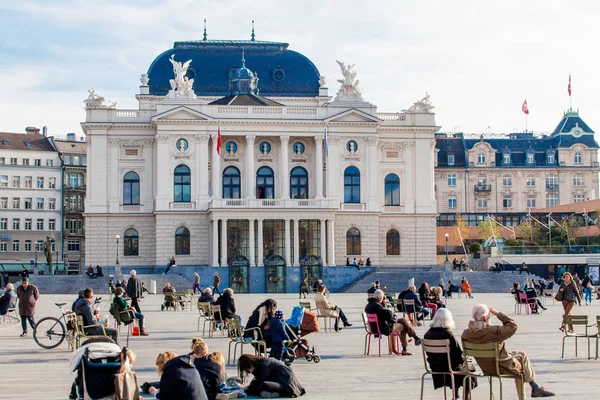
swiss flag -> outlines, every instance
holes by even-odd
[[[529,113],[527,102],[525,99],[522,106],[522,111],[526,114],[528,115]]]
[[[220,124],[218,127],[218,134],[216,148],[218,154],[220,155],[221,148],[222,144],[222,141],[220,129]]]

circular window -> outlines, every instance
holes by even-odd
[[[278,67],[274,69],[272,73],[272,77],[276,82],[280,82],[284,80],[285,78],[285,70],[279,67]]]
[[[265,155],[270,153],[271,151],[271,147],[270,143],[266,142],[262,142],[261,144],[260,142],[259,149],[260,153],[265,154]]]
[[[352,140],[350,141],[348,141],[346,145],[346,148],[348,152],[353,154],[354,153],[358,150],[358,146],[356,142]]]
[[[225,149],[226,153],[231,154],[235,154],[237,151],[237,144],[234,142],[230,141],[225,145]]]
[[[176,144],[177,150],[182,151],[182,152],[187,150],[189,146],[188,142],[186,139],[180,138],[182,139],[177,140]]]
[[[186,77],[189,79],[194,79],[196,72],[194,67],[188,67],[188,69],[185,76]]]
[[[579,129],[574,129],[572,133],[573,136],[576,137],[580,137],[582,135],[582,131]]]
[[[301,154],[303,154],[305,150],[305,145],[299,142],[295,142],[293,146],[293,152],[298,155]]]

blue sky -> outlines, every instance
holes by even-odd
[[[552,131],[569,105],[567,86],[569,71],[573,81],[573,106],[593,129],[600,130],[599,57],[596,42],[600,35],[600,4],[593,1],[542,0],[487,2],[477,0],[383,1],[326,1],[199,0],[161,1],[70,0],[36,1],[21,0],[16,2],[0,1],[0,131],[22,132],[25,126],[47,126],[51,134],[62,135],[68,132],[81,132],[80,123],[85,117],[82,102],[90,88],[124,108],[135,108],[140,74],[146,72],[153,59],[176,41],[202,39],[203,19],[208,19],[208,39],[249,39],[252,19],[256,20],[256,39],[288,42],[291,48],[306,55],[328,79],[331,94],[335,94],[340,73],[335,58],[355,64],[364,98],[378,106],[380,111],[401,111],[428,92],[436,108],[436,120],[444,132],[457,130],[469,133],[505,132],[524,129],[523,100],[527,98],[530,111],[528,128],[537,132]]]

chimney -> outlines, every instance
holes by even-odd
[[[40,129],[39,128],[28,126],[30,127],[26,127],[25,130],[27,134],[38,134],[40,133]]]
[[[75,133],[67,133],[67,141],[75,141]]]

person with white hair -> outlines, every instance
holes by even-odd
[[[411,285],[408,292],[404,296],[404,300],[414,300],[414,309],[405,305],[406,311],[409,314],[414,312],[418,313],[417,316],[417,321],[412,321],[418,326],[423,325],[418,321],[423,319],[429,315],[429,311],[423,307],[423,305],[418,296],[416,292],[416,285]]]
[[[199,303],[204,302],[209,302],[211,305],[215,304],[215,300],[213,296],[213,293],[211,288],[207,287],[202,293],[198,300]]]
[[[5,292],[0,299],[0,317],[8,313],[8,309],[16,308],[16,302],[17,296],[14,289],[14,285],[11,283],[7,283],[5,287]]]
[[[408,351],[408,343],[407,336],[414,338],[416,346],[420,346],[421,340],[405,318],[396,319],[394,313],[383,305],[385,296],[383,290],[377,289],[374,294],[374,297],[368,299],[368,303],[364,311],[368,314],[376,314],[378,322],[380,333],[388,337],[393,332],[397,332],[400,336],[400,340],[403,348],[400,354],[397,348],[395,339],[391,341],[392,351],[395,354],[399,354],[407,356],[414,354]],[[376,332],[376,326],[373,322],[371,326],[371,331]]]
[[[451,312],[445,308],[440,308],[433,318],[429,330],[424,334],[424,339],[429,340],[450,340],[450,361],[452,369],[455,373],[461,371],[466,372],[462,350],[458,342],[455,338],[452,332],[455,328],[455,323]],[[427,360],[433,372],[449,372],[447,357],[445,353],[427,353]],[[449,375],[434,374],[432,377],[435,390],[442,387],[452,387],[452,383]],[[459,388],[463,386],[463,382],[464,375],[454,375],[455,398],[459,398],[458,393]],[[471,378],[472,388],[476,387],[477,383],[476,378]],[[466,398],[470,398],[470,393],[468,393]]]
[[[143,296],[143,288],[142,284],[140,280],[137,276],[136,270],[130,270],[130,277],[127,283],[126,290],[126,294],[131,300],[131,305],[138,313],[142,313],[141,312],[138,299]]]
[[[370,287],[367,292],[369,298],[372,297],[377,289],[376,284],[375,282],[372,282]]]
[[[524,398],[522,391],[521,373],[525,382],[529,383],[532,390],[531,397],[547,397],[554,396],[554,393],[546,390],[535,382],[535,373],[526,353],[522,351],[512,351],[509,353],[506,349],[504,341],[513,336],[516,332],[518,327],[514,320],[503,313],[499,312],[484,304],[479,304],[474,307],[472,311],[472,320],[469,322],[468,327],[462,334],[462,341],[478,344],[494,342],[498,342],[499,350],[499,365],[501,374],[510,374],[515,375],[515,382],[519,398]],[[486,374],[495,374],[495,360],[492,358],[478,358],[477,361],[482,371]],[[502,322],[503,326],[495,326],[490,324],[490,315],[494,315]]]

